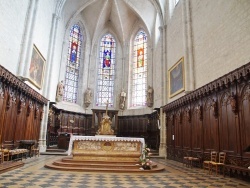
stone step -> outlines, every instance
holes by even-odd
[[[23,166],[24,166],[24,162],[20,161],[4,161],[4,162],[0,164],[0,174],[5,172],[10,171],[14,169],[19,168]]]
[[[115,161],[92,161],[94,160],[89,161],[85,161],[75,160],[71,157],[65,157],[63,158],[55,161],[51,163],[47,163],[44,167],[56,170],[75,171],[85,171],[112,172],[158,172],[164,170],[165,168],[163,165],[159,164],[153,162],[152,169],[150,170],[143,170],[139,164],[140,163],[134,162],[127,162],[121,161],[123,162]]]
[[[139,162],[138,164],[118,164],[120,163],[112,164],[112,165],[109,163],[102,162],[90,163],[67,163],[60,161],[56,161],[52,163],[54,164],[53,165],[57,166],[72,167],[78,167],[95,168],[106,168],[108,167],[114,169],[121,168],[132,169],[136,169],[140,168]],[[154,166],[156,166],[155,164]]]

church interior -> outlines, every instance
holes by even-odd
[[[228,187],[250,187],[250,10],[250,0],[84,0],[25,0],[19,1],[1,0],[0,5],[1,12],[0,21],[2,28],[0,35],[0,148],[0,187]]]

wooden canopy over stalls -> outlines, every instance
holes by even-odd
[[[163,107],[163,109],[166,114],[167,138],[167,158],[182,161],[184,154],[188,152],[191,155],[201,155],[203,160],[208,160],[210,157],[210,152],[213,151],[221,152],[222,151],[227,153],[226,164],[233,165],[246,169],[250,164],[250,95],[250,63],[249,63],[241,67],[186,95]]]
[[[20,140],[34,140],[38,141],[40,132],[40,127],[41,121],[43,117],[43,109],[44,105],[47,105],[48,100],[40,94],[30,87],[17,77],[7,70],[4,67],[0,66],[0,144],[7,148],[15,148],[19,146]]]

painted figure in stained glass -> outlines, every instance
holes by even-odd
[[[140,68],[138,67],[143,67],[144,65],[144,55],[143,54],[144,50],[145,49],[141,48],[137,50],[137,67]]]
[[[72,43],[71,51],[70,58],[71,63],[72,62],[76,62],[77,54],[77,44],[76,43]]]
[[[103,61],[103,68],[108,67],[110,67],[111,63],[111,51],[107,50],[105,51],[104,49],[104,53],[103,58],[104,56]]]

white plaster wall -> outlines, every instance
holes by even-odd
[[[62,23],[62,21],[60,16],[59,14],[57,28],[56,33],[56,37],[54,55],[52,61],[51,73],[53,79],[50,79],[49,83],[50,85],[50,89],[48,98],[51,102],[55,102],[56,92],[57,85],[60,80],[65,80],[63,79],[65,78],[61,79],[60,76],[61,71],[60,68],[61,68],[62,52],[64,41],[65,26]]]
[[[158,108],[162,106],[162,101],[163,83],[164,85],[162,78],[163,70],[162,72],[163,66],[163,62],[164,64],[162,57],[162,43],[161,41],[157,41],[156,45],[154,49],[153,62],[152,60],[153,67],[152,65],[153,71],[152,71],[154,94],[154,107],[156,107]],[[161,40],[163,39],[161,38],[160,38]]]
[[[168,72],[175,64],[181,58],[185,56],[184,52],[184,33],[183,35],[184,29],[182,11],[183,11],[180,3],[180,1],[174,9],[170,19],[168,20],[167,25],[166,47],[166,55],[166,64],[167,62],[166,69],[166,76],[168,80]],[[168,102],[171,102],[175,100],[181,96],[183,96],[183,93],[178,95],[171,98],[169,98],[169,86],[167,83],[163,86],[168,88],[167,89],[167,94]],[[185,58],[184,58],[184,62],[185,62]]]
[[[63,17],[64,17],[64,13],[63,10],[59,16],[58,14],[58,20],[56,33],[55,50],[54,54],[55,53],[53,61],[52,69],[53,77],[54,79],[50,81],[51,87],[51,89],[49,93],[49,98],[51,102],[55,102],[57,85],[60,81],[65,79],[65,73],[67,54],[69,32],[69,28],[66,28]]]
[[[45,0],[41,1],[39,1],[37,11],[36,19],[33,32],[33,45],[34,43],[46,61],[44,69],[44,76],[49,76],[48,68],[52,62],[49,62],[48,59],[49,59],[48,54],[49,48],[51,44],[50,45],[51,37],[51,31],[53,15],[55,11],[55,1]],[[45,86],[45,79],[43,79],[43,86],[40,91],[41,93]]]
[[[0,37],[0,64],[8,70],[14,74],[17,74],[20,51],[22,44],[22,38],[24,30],[24,25],[26,17],[26,15],[29,3],[29,0],[15,1],[17,0],[1,0],[0,3],[0,24],[1,28]]]
[[[191,1],[192,13],[192,18],[194,55],[195,67],[194,67],[196,82],[196,89],[235,69],[249,62],[250,62],[250,55],[249,51],[250,47],[250,0],[208,0],[200,0],[198,1]]]
[[[193,54],[187,54],[193,56],[194,61],[193,74],[195,80],[194,89],[196,89],[208,83],[249,62],[250,62],[250,56],[249,52],[250,46],[250,0],[208,0],[189,0],[190,4],[191,23],[190,25],[192,33],[191,39],[193,51]],[[183,1],[181,0],[174,9],[172,15],[166,19],[167,21],[167,37],[166,41],[167,47],[167,71],[183,56],[184,57],[185,71],[187,71],[187,67],[185,54],[187,50],[185,47],[185,34],[183,16]],[[172,98],[167,98],[169,103],[186,94],[183,92]],[[186,83],[187,85],[192,83]]]

